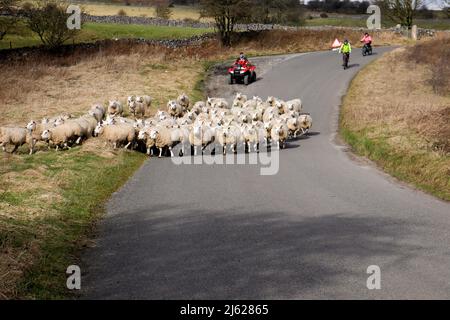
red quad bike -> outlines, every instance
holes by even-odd
[[[242,82],[246,85],[256,81],[256,73],[255,71],[256,67],[246,60],[240,59],[235,62],[228,70],[229,76],[229,84],[233,84],[235,83]]]

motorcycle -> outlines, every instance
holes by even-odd
[[[364,56],[368,55],[372,55],[372,46],[369,44],[364,44],[364,46],[362,48],[362,55]]]

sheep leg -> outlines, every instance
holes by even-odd
[[[197,146],[194,146],[194,156],[198,156],[197,155],[198,150],[197,152]]]
[[[56,147],[55,151],[57,152],[59,148],[59,145],[56,145]]]
[[[15,145],[12,151],[10,152],[13,153],[18,149],[18,145]]]
[[[65,142],[64,145],[64,147],[70,150],[71,149],[70,145],[69,147],[67,142]]]
[[[260,144],[256,143],[254,145],[254,151],[258,153],[259,151],[259,145]]]
[[[117,142],[114,142],[113,145],[113,149],[116,149],[117,147]]]
[[[226,145],[227,144],[224,144],[223,149],[223,155],[226,155],[226,149],[227,151],[226,147],[227,148]]]
[[[76,139],[76,144],[80,144],[82,139],[81,135],[80,137],[78,137],[77,141]]]
[[[124,149],[128,149],[129,145],[130,147],[131,142],[129,142],[124,148]]]
[[[280,141],[277,141],[277,147],[279,151],[280,148]]]
[[[160,153],[159,154],[159,158],[163,157],[162,156],[163,148],[159,148]]]
[[[1,145],[3,152],[6,152],[6,149],[5,144],[7,143],[2,143]]]
[[[146,153],[148,154],[146,155],[151,155],[151,149],[152,148],[148,147]]]
[[[170,150],[171,157],[174,157],[174,154],[172,150],[172,147],[169,147],[169,152]]]

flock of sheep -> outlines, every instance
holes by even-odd
[[[14,145],[13,153],[21,145],[28,144],[31,155],[38,141],[46,142],[48,147],[67,148],[80,144],[86,139],[97,136],[102,138],[114,148],[122,147],[145,151],[148,155],[152,155],[157,151],[160,158],[166,150],[174,157],[173,147],[180,146],[179,156],[185,154],[186,148],[192,149],[195,154],[209,146],[214,145],[214,152],[218,152],[217,147],[225,155],[228,151],[236,152],[238,147],[244,147],[247,152],[259,152],[260,144],[273,145],[282,150],[287,139],[307,134],[312,125],[311,115],[302,112],[302,103],[300,99],[285,101],[271,96],[265,101],[258,97],[248,98],[239,92],[231,105],[223,98],[211,98],[191,104],[189,97],[182,93],[177,99],[167,102],[167,111],[159,110],[153,117],[145,118],[146,111],[151,107],[152,98],[148,96],[129,96],[126,103],[133,118],[123,117],[124,109],[120,101],[109,101],[107,109],[99,104],[93,105],[87,113],[79,117],[64,114],[53,118],[44,118],[40,122],[30,121],[25,128],[19,127],[0,127],[0,144],[5,152],[7,144]]]

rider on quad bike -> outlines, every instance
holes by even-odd
[[[362,50],[363,57],[364,56],[368,54],[371,55],[372,53],[372,45],[371,47],[372,41],[372,37],[366,32],[363,37],[360,41],[361,42],[364,44]]]
[[[343,54],[343,65],[344,69],[346,69],[348,68],[348,64],[351,51],[351,46],[348,40],[346,39],[345,39],[338,52]]]
[[[242,82],[246,85],[252,82],[256,81],[256,73],[255,71],[256,67],[250,63],[242,51],[239,56],[234,63],[228,70],[229,76],[229,84],[233,84],[237,82]]]

